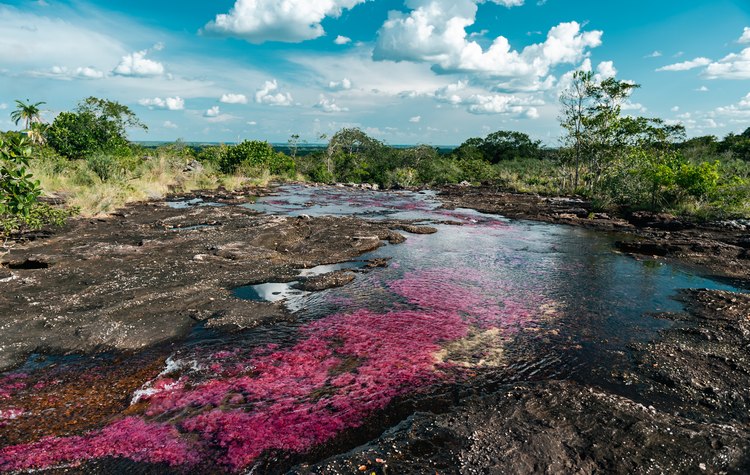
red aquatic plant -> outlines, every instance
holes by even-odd
[[[188,356],[204,363],[168,360],[168,369],[138,392],[138,401],[146,405],[145,419],[170,420],[160,424],[129,416],[100,430],[76,437],[43,439],[37,442],[0,449],[0,470],[34,469],[106,456],[190,466],[207,457],[235,471],[250,465],[265,452],[273,450],[303,452],[339,434],[343,430],[359,426],[394,399],[451,377],[450,367],[435,360],[443,344],[466,337],[471,327],[513,328],[532,314],[519,299],[511,298],[509,287],[469,269],[442,269],[408,274],[387,286],[404,300],[383,314],[364,309],[329,316],[298,328],[299,340],[291,346],[266,345],[260,348],[246,349],[240,347],[199,351]]]

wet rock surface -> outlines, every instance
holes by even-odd
[[[243,301],[231,295],[232,288],[264,282],[293,280],[297,269],[345,261],[380,247],[385,240],[395,244],[405,240],[396,230],[399,222],[377,223],[351,217],[300,218],[264,215],[241,206],[249,200],[240,193],[206,192],[172,198],[166,203],[145,203],[129,206],[107,219],[76,219],[65,229],[16,247],[0,261],[2,293],[0,297],[0,372],[20,364],[32,353],[56,354],[93,353],[110,350],[134,351],[186,336],[199,321],[213,328],[247,328],[289,318],[283,306]],[[253,195],[268,194],[269,190],[259,189],[248,192]],[[327,278],[343,285],[344,275]]]
[[[554,365],[574,358],[582,346],[566,337],[564,319],[582,319],[585,315],[551,309],[547,318],[561,319],[560,326],[522,326],[518,332],[533,334],[528,347],[501,346],[521,363],[508,368],[491,352],[469,369],[468,379],[449,381],[397,398],[363,422],[305,453],[275,449],[264,452],[247,473],[352,474],[615,473],[750,473],[750,295],[693,289],[680,294],[686,311],[658,315],[667,326],[656,338],[619,349],[614,363],[559,375]],[[236,300],[230,289],[260,283],[297,281],[315,291],[346,284],[357,275],[346,269],[300,279],[300,269],[348,261],[387,242],[400,242],[414,222],[385,221],[377,223],[346,217],[326,218],[266,216],[241,207],[241,196],[204,196],[200,204],[227,198],[223,207],[195,204],[176,209],[160,204],[138,204],[109,219],[74,222],[68,230],[37,239],[5,256],[0,273],[0,359],[7,367],[23,360],[28,353],[90,353],[106,350],[138,350],[137,354],[112,352],[110,365],[89,363],[86,357],[67,365],[66,374],[81,372],[81,385],[64,384],[61,370],[38,356],[40,370],[0,377],[0,389],[9,388],[14,397],[0,396],[0,447],[56,436],[78,435],[128,416],[145,417],[147,406],[132,399],[137,390],[155,389],[160,377],[178,379],[188,368],[165,373],[172,349],[157,343],[179,339],[197,328],[220,332],[244,330],[260,325],[276,328],[293,318],[281,304]],[[45,469],[42,473],[187,473],[194,469],[107,457]],[[437,357],[459,365],[465,360],[475,361],[487,341],[496,341],[499,334],[487,331],[469,335],[462,346],[447,345]],[[618,221],[606,215],[590,215],[584,202],[557,200],[558,222],[601,222],[602,229],[613,229]],[[670,242],[649,244],[644,238],[642,248],[629,251],[684,259]],[[329,376],[356,375],[368,358],[347,358],[334,365]],[[678,233],[657,228],[641,229],[629,223],[621,225],[629,233]],[[387,266],[389,260],[375,257],[357,270]],[[227,465],[202,465],[199,473],[225,473]],[[187,406],[180,410],[194,416],[215,406]],[[537,360],[543,346],[551,362]],[[361,337],[356,341],[366,347],[375,343]],[[515,216],[535,219],[530,210]],[[224,354],[227,364],[238,357]]]
[[[591,203],[582,199],[561,197],[545,197],[537,195],[508,192],[489,187],[447,187],[442,189],[439,197],[447,208],[468,208],[487,213],[500,214],[509,218],[524,219],[623,233],[623,238],[616,245],[622,252],[638,255],[669,258],[699,266],[718,276],[733,278],[747,281],[750,276],[750,256],[747,232],[742,220],[734,222],[695,223],[688,220],[663,213],[638,212],[626,214],[620,217],[593,212]]]
[[[684,314],[663,316],[680,321],[679,325],[664,331],[661,339],[638,346],[624,378],[613,377],[601,386],[584,381],[531,381],[482,387],[481,383],[456,403],[445,401],[415,413],[373,441],[319,463],[295,467],[290,473],[465,474],[504,473],[520,474],[543,473],[748,473],[750,469],[750,420],[748,413],[750,378],[748,354],[750,339],[750,296],[718,291],[688,291],[683,296],[690,310]]]
[[[307,278],[294,287],[305,291],[320,291],[333,288],[341,287],[353,281],[356,277],[354,273],[350,271],[337,271],[318,276]]]

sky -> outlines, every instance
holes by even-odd
[[[738,134],[750,126],[750,0],[631,0],[627,2],[595,2],[580,0],[215,0],[211,1],[15,0],[0,3],[0,130],[17,128],[8,118],[17,100],[43,101],[44,119],[50,123],[60,111],[72,110],[80,100],[91,95],[127,104],[149,127],[148,132],[133,130],[130,139],[155,141],[230,142],[247,139],[283,143],[294,133],[312,144],[344,127],[358,127],[372,136],[393,145],[419,144],[452,145],[499,130],[520,130],[552,147],[559,144],[559,96],[576,69],[592,70],[600,78],[615,76],[641,85],[624,108],[627,114],[661,118],[685,125],[689,136]]]

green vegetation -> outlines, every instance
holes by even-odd
[[[0,139],[0,237],[13,232],[38,229],[48,224],[62,224],[67,217],[75,212],[73,209],[62,210],[37,201],[41,193],[39,182],[34,180],[28,168],[32,152],[31,146],[26,143],[24,139],[17,135]]]
[[[707,219],[750,215],[750,129],[719,139],[713,136],[685,139],[684,128],[658,119],[623,115],[622,107],[639,85],[613,79],[598,80],[589,72],[577,72],[561,98],[560,124],[565,133],[561,147],[550,149],[521,132],[498,131],[481,138],[471,138],[450,152],[423,144],[408,148],[391,147],[356,128],[344,128],[329,138],[327,147],[310,147],[296,135],[292,135],[283,154],[264,141],[246,141],[236,144],[193,148],[178,142],[150,150],[127,141],[127,129],[146,127],[126,105],[92,96],[80,102],[74,111],[60,113],[49,126],[41,121],[40,103],[19,102],[10,117],[26,127],[25,132],[0,134],[0,231],[3,235],[61,222],[74,211],[90,216],[109,212],[131,201],[162,198],[168,193],[220,187],[234,189],[250,184],[265,184],[272,180],[302,180],[325,182],[373,183],[385,188],[403,188],[461,183],[483,183],[507,190],[555,195],[577,195],[592,199],[597,209],[618,211],[639,210],[668,211]],[[39,203],[43,195],[61,198],[66,204],[66,210]]]

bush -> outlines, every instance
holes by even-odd
[[[122,176],[123,168],[117,158],[107,154],[97,153],[86,158],[87,167],[100,178],[103,183]]]
[[[41,192],[38,181],[34,181],[32,175],[27,171],[31,157],[32,149],[22,138],[12,137],[6,141],[0,139],[0,215],[9,216],[27,216],[31,210]]]
[[[59,225],[63,224],[66,218],[77,212],[76,210],[66,210],[54,208],[46,204],[36,201],[41,193],[38,181],[33,180],[32,175],[27,171],[32,155],[32,149],[22,138],[12,137],[6,141],[0,138],[0,234],[7,235],[13,232],[38,229],[48,224]]]
[[[45,136],[47,143],[63,156],[75,159],[83,158],[94,153],[102,151],[110,154],[123,155],[131,155],[126,133],[126,127],[133,127],[146,128],[129,108],[116,102],[91,97],[80,102],[75,112],[64,112],[58,115],[45,132]]]
[[[218,157],[220,170],[225,173],[235,173],[241,168],[245,170],[261,169],[265,168],[275,175],[293,175],[296,170],[296,166],[292,158],[280,153],[275,152],[272,147],[268,142],[255,141],[244,141],[241,143],[227,148],[225,153],[223,153]]]

